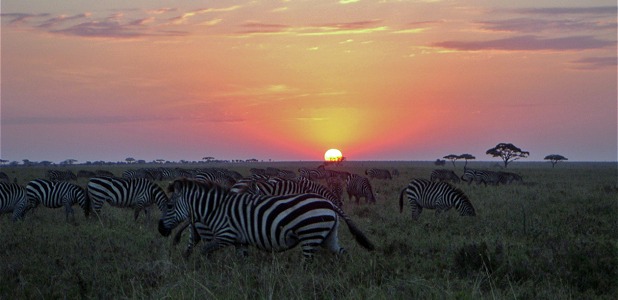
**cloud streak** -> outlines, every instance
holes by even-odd
[[[511,51],[567,51],[578,50],[599,49],[615,45],[614,41],[601,40],[591,36],[578,36],[554,38],[543,38],[532,35],[519,36],[485,41],[445,41],[432,44],[432,46],[436,47],[462,51],[498,50]]]
[[[607,57],[588,57],[577,60],[571,62],[574,66],[575,69],[584,70],[596,70],[600,69],[613,68],[615,69],[618,64],[618,57],[614,56]]]

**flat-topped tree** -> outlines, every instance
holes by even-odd
[[[454,168],[455,166],[455,161],[459,159],[460,157],[457,155],[453,154],[449,154],[449,155],[442,157],[445,159],[447,159],[451,161],[453,165]]]
[[[552,164],[552,168],[554,168],[556,163],[560,162],[558,161],[568,160],[567,158],[561,155],[557,154],[550,154],[552,155],[548,155],[543,159],[545,160],[549,160]]]
[[[459,156],[459,159],[464,159],[465,161],[464,170],[467,166],[468,160],[472,160],[476,157],[470,154],[463,154]]]
[[[505,169],[507,168],[509,163],[515,160],[528,157],[530,153],[528,151],[524,151],[516,146],[510,143],[500,143],[493,148],[487,150],[485,154],[495,157],[499,157],[503,160]]]

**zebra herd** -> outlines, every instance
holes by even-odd
[[[100,216],[104,203],[116,207],[133,208],[135,221],[142,210],[149,220],[149,207],[156,205],[161,212],[158,228],[160,234],[167,236],[178,226],[174,244],[178,241],[184,229],[189,228],[190,236],[184,255],[188,256],[197,243],[204,240],[203,252],[208,253],[232,244],[245,254],[248,246],[271,251],[283,251],[299,245],[305,258],[311,258],[318,247],[324,247],[337,255],[346,251],[339,245],[337,234],[339,220],[343,219],[351,233],[362,247],[372,251],[375,247],[344,210],[343,191],[347,192],[350,203],[361,204],[360,199],[365,197],[365,203],[377,204],[370,179],[392,179],[393,172],[383,169],[370,169],[365,171],[365,176],[344,171],[329,170],[321,166],[317,168],[300,168],[297,172],[272,168],[262,169],[252,168],[250,177],[244,177],[238,172],[225,169],[202,169],[190,170],[179,168],[136,169],[124,171],[121,177],[115,177],[110,173],[96,172],[90,173],[78,172],[78,177],[70,171],[49,170],[46,179],[33,179],[24,188],[16,183],[0,182],[0,212],[11,212],[14,221],[24,218],[25,214],[41,205],[50,208],[64,207],[67,221],[75,220],[73,206],[78,203],[87,218],[92,214]],[[463,192],[449,183],[462,181],[489,184],[509,183],[522,180],[518,174],[466,169],[460,179],[453,171],[439,169],[432,172],[429,179],[414,179],[400,192],[399,201],[400,213],[403,209],[404,196],[408,199],[414,221],[418,219],[423,209],[434,209],[438,213],[454,207],[462,216],[475,216],[476,212],[471,202]],[[88,183],[85,188],[68,181],[89,175]],[[166,191],[154,181],[172,180]]]

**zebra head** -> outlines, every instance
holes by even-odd
[[[189,210],[184,188],[186,179],[182,179],[173,181],[168,187],[168,191],[171,195],[167,204],[167,206],[159,222],[158,229],[160,234],[164,236],[169,236],[172,230],[181,222],[187,219],[189,214]]]

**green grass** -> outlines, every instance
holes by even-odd
[[[437,216],[430,210],[424,210],[417,222],[412,221],[408,205],[400,215],[398,201],[399,193],[413,177],[427,178],[434,167],[431,162],[349,162],[334,168],[361,174],[369,167],[399,168],[401,176],[392,180],[372,180],[378,204],[357,206],[346,201],[344,208],[378,248],[370,253],[355,243],[345,224],[340,225],[339,236],[349,255],[338,258],[323,250],[308,264],[302,262],[300,248],[280,253],[268,253],[252,248],[248,258],[238,257],[232,246],[207,257],[201,255],[198,248],[188,260],[181,257],[187,236],[175,247],[157,232],[158,210],[146,222],[143,215],[135,223],[131,211],[103,206],[103,217],[86,219],[79,207],[75,205],[76,223],[65,223],[63,208],[53,210],[41,207],[22,222],[12,223],[8,214],[0,215],[0,299],[30,298],[109,298],[318,299],[373,299],[448,298],[452,299],[505,298],[515,299],[614,298],[618,297],[618,225],[616,219],[618,210],[617,169],[615,163],[560,163],[553,170],[549,163],[513,163],[508,170],[521,174],[526,182],[522,185],[496,186],[457,185],[468,195],[476,209],[477,217],[461,217],[453,210]],[[318,163],[269,163],[220,165],[247,175],[250,168],[271,166],[295,170],[302,166],[313,167]],[[44,175],[44,169],[28,167],[2,167],[12,177],[17,176],[21,184]],[[118,175],[129,166],[72,166],[75,170],[107,168]],[[470,167],[493,168],[491,163],[471,162]],[[455,171],[461,176],[462,164]],[[85,186],[86,180],[80,179],[79,184]]]

